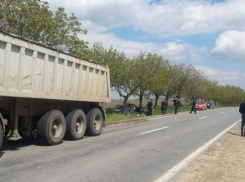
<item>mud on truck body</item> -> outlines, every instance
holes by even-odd
[[[111,101],[110,82],[109,70],[108,66],[103,66],[91,61],[75,57],[70,55],[42,45],[38,43],[21,38],[20,37],[0,32],[0,148],[3,140],[3,136],[6,140],[17,140],[26,137],[36,136],[44,143],[48,145],[55,145],[61,143],[64,137],[74,140],[83,139],[85,132],[93,136],[100,135],[103,126],[105,126],[105,114],[102,105]]]

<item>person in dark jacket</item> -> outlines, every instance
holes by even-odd
[[[196,115],[196,99],[193,99],[192,101],[192,105],[190,113],[191,115],[192,111],[194,111]]]
[[[176,96],[173,100],[174,105],[175,109],[175,114],[177,114],[178,104],[179,102],[177,97]]]
[[[163,99],[162,103],[161,101],[161,114],[166,114],[167,112],[167,108],[168,104],[166,99]]]
[[[153,105],[153,101],[151,98],[150,100],[147,104],[148,115],[151,116],[152,115]]]
[[[181,99],[178,99],[177,104],[177,108],[178,112],[180,112],[182,108],[182,104],[180,100]]]
[[[245,98],[244,99],[244,103],[243,101],[240,105],[239,112],[240,112],[242,116],[241,129],[241,136],[244,136],[243,128],[245,123]]]

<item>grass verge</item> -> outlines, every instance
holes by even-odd
[[[137,118],[139,118],[143,117],[142,114],[137,113],[133,113],[128,115],[126,115],[122,113],[107,113],[106,116],[106,123],[110,123],[124,120],[129,120]],[[161,115],[161,109],[160,107],[156,107],[152,113],[152,115]],[[177,112],[183,112],[190,111],[191,107],[189,106],[184,106]],[[169,106],[167,110],[167,114],[173,114],[174,112],[174,108],[173,106]]]

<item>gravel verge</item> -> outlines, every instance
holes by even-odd
[[[187,182],[245,182],[245,168],[244,170],[245,162],[245,137],[241,137],[240,131],[240,127],[241,123],[240,122],[237,124],[227,132],[217,141],[212,145],[203,153],[199,156],[192,162],[187,165],[174,179],[170,179],[170,181]]]

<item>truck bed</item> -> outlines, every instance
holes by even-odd
[[[12,35],[6,34],[0,31],[0,97],[19,97],[26,98],[47,99],[94,102],[111,102],[110,81],[109,68],[98,64],[94,62],[79,58],[70,55],[42,45],[38,43],[31,41]]]

